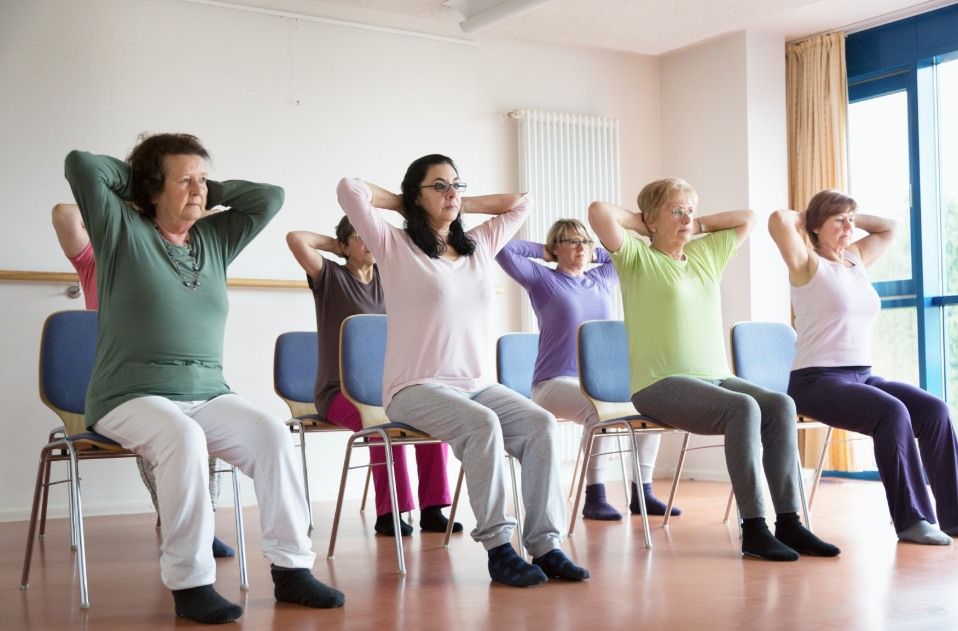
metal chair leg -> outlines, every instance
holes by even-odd
[[[85,541],[83,527],[81,494],[80,493],[80,483],[77,454],[73,444],[68,442],[67,446],[70,460],[70,478],[69,485],[72,498],[73,514],[72,519],[75,523],[74,529],[77,537],[77,551],[76,562],[79,575],[81,596],[81,608],[86,609],[90,607],[86,561]]]
[[[361,514],[365,511],[372,475],[372,467],[370,466],[367,471],[364,488],[360,510]]]
[[[649,524],[649,518],[646,505],[644,493],[638,491],[637,495],[641,514],[643,522],[643,529],[646,546],[648,549],[652,549],[652,543]],[[638,452],[636,435],[634,431],[629,431],[629,435],[631,440],[631,452],[634,470],[637,479],[636,483],[641,490],[643,483],[641,471],[638,460]],[[629,423],[624,423],[625,427],[631,430]]]
[[[240,574],[240,589],[244,591],[249,591],[249,584],[247,562],[245,546],[245,533],[241,502],[238,476],[239,472],[235,466],[231,466],[230,471],[232,474],[235,514],[235,520],[237,535],[237,552]]]
[[[308,525],[307,536],[311,535],[314,529],[314,523],[312,511],[311,499],[309,486],[307,460],[305,444],[305,430],[302,422],[297,422],[299,437],[299,441],[304,488],[307,507],[308,521]]]
[[[667,505],[663,522],[663,527],[668,527],[671,516],[671,513],[681,473],[683,469],[691,434],[686,432],[684,438],[671,489]]]
[[[581,470],[579,472],[579,478],[574,496],[574,500],[568,533],[570,537],[573,535],[578,515],[578,510],[585,481],[586,473],[592,454],[597,427],[593,427],[588,432],[583,435],[583,462]]]
[[[29,588],[29,575],[31,566],[33,549],[35,541],[37,537],[37,523],[42,491],[41,486],[46,480],[45,471],[49,472],[49,467],[50,447],[44,447],[41,451],[30,518],[27,543],[26,547],[22,572],[20,588],[25,590]]]
[[[41,507],[40,512],[39,537],[42,538],[45,534],[46,519],[47,513],[52,460],[51,457],[52,455],[49,451],[44,458],[45,464],[43,477]]]
[[[510,467],[510,472],[511,476],[515,516],[516,520],[516,527],[519,540],[519,552],[521,557],[525,558],[525,548],[523,538],[522,513],[519,492],[518,482],[516,473],[515,460],[511,455],[507,455]]]
[[[455,521],[455,518],[459,501],[461,489],[464,478],[464,469],[460,468],[460,472],[458,478],[449,515],[447,528],[444,536],[443,545],[444,548],[448,548]]]
[[[728,498],[726,507],[723,518],[723,524],[727,524],[729,520],[730,514],[734,501],[734,490],[731,490]]]
[[[406,575],[406,570],[404,560],[404,553],[402,541],[401,522],[401,518],[399,510],[392,453],[392,448],[391,441],[387,433],[383,431],[376,431],[375,433],[381,436],[385,453],[385,463],[389,485],[390,497],[396,547],[396,552],[398,571],[400,575]]]
[[[625,501],[628,509],[630,503],[630,496],[629,477],[626,470],[625,461],[625,451],[622,446],[622,436],[616,436],[616,445],[619,453],[619,457]],[[628,510],[625,513],[628,514]]]
[[[349,471],[349,467],[353,446],[357,437],[354,433],[348,440],[341,477],[341,481],[338,496],[330,538],[330,542],[327,554],[327,559],[333,559],[335,546],[341,514],[342,505],[344,497],[346,480]]]
[[[801,461],[800,456],[797,463],[798,475],[798,482],[801,504],[805,525],[808,530],[812,531],[812,526],[810,514],[809,503],[806,495]]]
[[[584,452],[584,447],[588,432],[583,431],[579,443],[579,448],[577,452],[577,456],[573,471],[572,480],[569,491],[568,500],[572,502],[574,491],[575,493],[576,481],[578,476],[580,463]]]
[[[810,510],[818,490],[823,471],[824,463],[830,443],[833,428],[829,426],[826,431],[825,439],[816,471],[812,489],[808,499],[808,505]]]

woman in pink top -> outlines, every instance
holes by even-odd
[[[827,190],[814,195],[804,213],[784,210],[771,214],[768,228],[788,267],[797,334],[796,355],[787,392],[795,401],[798,412],[837,427],[873,437],[876,460],[899,541],[947,546],[958,533],[958,445],[946,403],[931,394],[907,384],[889,381],[871,373],[871,330],[880,310],[880,299],[868,279],[865,268],[879,258],[893,241],[895,228],[893,221],[856,212],[857,202],[839,192]],[[936,499],[940,528],[924,481],[923,466]],[[852,242],[854,228],[865,231],[867,236]]]
[[[339,203],[372,254],[380,264],[388,322],[388,337],[383,382],[383,402],[390,420],[405,423],[447,442],[462,463],[477,524],[471,535],[488,550],[490,577],[510,586],[529,586],[545,582],[550,577],[583,580],[589,572],[573,564],[559,548],[566,507],[558,481],[554,417],[521,395],[486,378],[483,368],[488,349],[487,330],[494,299],[492,272],[495,255],[514,234],[524,220],[530,202],[525,196],[512,194],[460,197],[466,186],[450,158],[435,153],[415,160],[406,171],[400,196],[357,179],[343,179],[338,186]],[[523,543],[533,557],[532,565],[516,554],[510,542],[515,523],[505,512],[504,450],[523,464],[522,491],[526,514]],[[462,222],[461,213],[483,213],[494,217],[467,231]],[[406,219],[403,230],[387,223],[376,208],[397,211]]]

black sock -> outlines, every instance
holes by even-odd
[[[647,515],[664,516],[667,505],[660,500],[654,495],[651,483],[643,483],[643,492],[646,505]],[[632,481],[632,495],[630,505],[630,512],[633,514],[641,514],[640,506],[637,495],[638,491],[638,487],[636,483]],[[678,516],[682,514],[681,508],[673,506],[671,512],[671,516]]]
[[[520,557],[509,542],[488,550],[488,568],[490,576],[493,580],[510,586],[521,587],[538,585],[547,581],[548,577],[538,566],[530,564]]]
[[[585,492],[585,501],[583,509],[583,518],[590,519],[607,521],[622,520],[622,515],[612,506],[607,501],[605,485],[601,483],[587,485]]]
[[[204,624],[221,624],[230,622],[239,618],[243,612],[242,607],[227,600],[217,593],[211,584],[192,588],[177,590],[172,590],[176,615]]]
[[[570,580],[583,580],[589,578],[590,574],[587,569],[576,565],[559,549],[555,548],[544,555],[534,558],[532,563],[540,567],[549,578],[560,578]]]
[[[788,546],[772,535],[763,517],[743,519],[742,534],[742,555],[752,556],[771,561],[796,561],[799,557],[798,552]]]
[[[802,525],[797,513],[777,514],[775,537],[801,554],[806,555],[830,557],[838,556],[841,552],[838,547],[823,541]]]
[[[274,595],[277,601],[303,605],[316,608],[334,608],[343,606],[346,598],[342,592],[324,584],[315,578],[307,568],[283,568],[271,564],[271,573],[274,583]]]
[[[374,527],[375,532],[382,535],[391,536],[395,535],[393,520],[393,513],[389,512],[378,516]],[[402,536],[410,536],[413,532],[413,527],[402,519],[400,515],[400,527]]]
[[[445,533],[448,526],[448,519],[442,514],[440,505],[422,508],[420,515],[420,526],[423,531],[432,532]],[[461,523],[455,522],[451,531],[456,533],[464,531]]]
[[[234,549],[225,543],[217,537],[214,536],[212,546],[213,556],[216,558],[226,558],[233,557],[235,553]]]

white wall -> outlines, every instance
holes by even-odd
[[[684,178],[697,189],[702,213],[749,208],[755,210],[759,221],[751,237],[727,267],[722,282],[724,330],[739,321],[751,319],[787,320],[788,307],[787,280],[779,274],[781,263],[765,227],[769,211],[787,204],[787,175],[785,122],[784,41],[780,36],[740,32],[660,57],[660,81],[662,150],[661,175]],[[727,479],[722,449],[709,449],[691,455],[685,466],[686,475],[702,479]],[[679,447],[678,440],[665,441],[658,460],[660,472],[668,471],[675,461]],[[692,437],[692,445],[721,443],[720,439]]]
[[[334,198],[334,184],[342,175],[355,175],[396,188],[409,161],[436,150],[454,156],[473,194],[510,190],[516,186],[515,125],[505,114],[515,108],[535,108],[610,116],[621,121],[623,189],[626,198],[659,169],[658,62],[647,57],[491,40],[467,46],[261,15],[170,0],[0,1],[0,217],[7,237],[0,253],[0,269],[67,271],[49,223],[49,207],[71,195],[62,175],[62,158],[72,147],[124,156],[142,131],[189,131],[201,137],[213,154],[212,177],[253,179],[283,184],[287,193],[285,209],[233,265],[232,277],[301,278],[283,242],[285,231],[304,228],[330,232],[340,214]],[[6,440],[0,483],[0,520],[27,516],[38,451],[55,419],[37,399],[36,364],[40,326],[50,311],[81,306],[63,296],[64,285],[0,283],[0,428]],[[281,417],[286,412],[271,386],[272,344],[281,331],[313,328],[313,308],[307,291],[232,290],[225,359],[227,382],[254,402]],[[129,462],[86,466],[84,506],[89,514],[149,508],[148,499]],[[334,497],[343,443],[325,438],[309,441],[314,500]],[[517,292],[509,289],[497,294],[499,319],[489,324],[493,334],[518,326]],[[63,514],[63,493],[52,494],[53,512]]]

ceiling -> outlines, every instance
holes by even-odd
[[[653,55],[668,53],[708,39],[743,30],[758,30],[777,33],[790,40],[836,29],[857,30],[954,3],[949,0],[447,0],[218,0],[186,0],[222,6],[241,5],[305,16],[345,21],[479,43],[488,38],[505,38]],[[526,11],[467,35],[459,26],[464,16],[504,2],[526,5]]]

